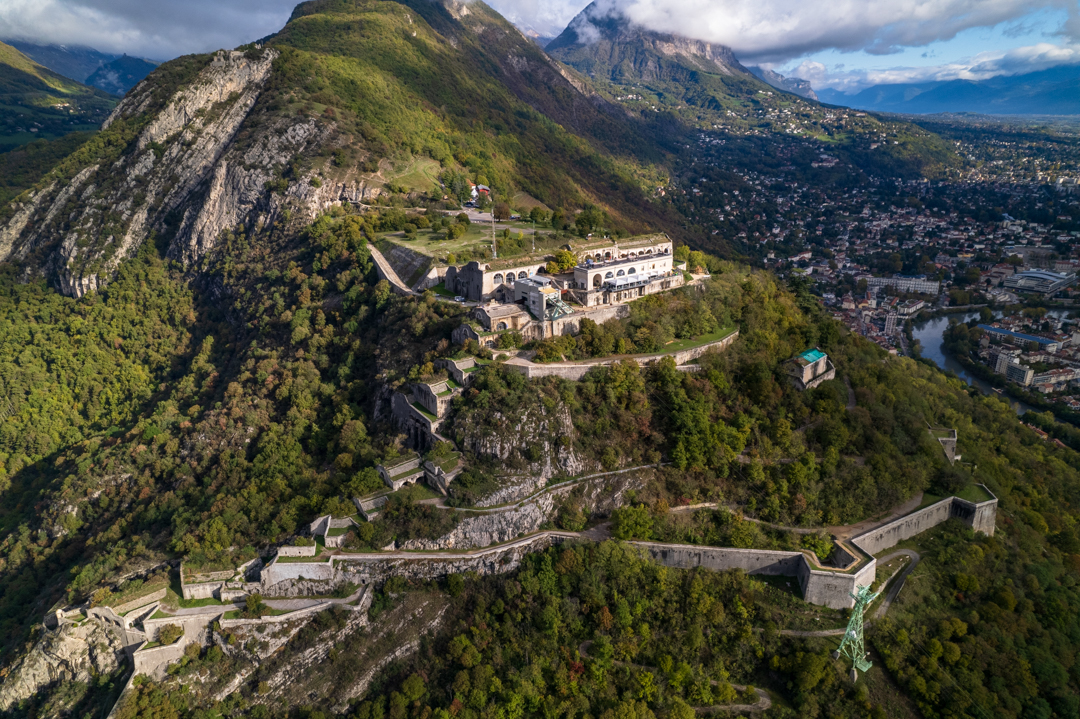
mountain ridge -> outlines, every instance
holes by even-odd
[[[851,95],[830,89],[821,90],[818,94],[823,102],[867,110],[919,114],[950,112],[971,112],[985,114],[1024,114],[1067,115],[1080,114],[1080,66],[1061,66],[1045,70],[1013,76],[999,76],[983,80],[955,80],[873,85]]]

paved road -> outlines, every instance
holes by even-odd
[[[900,556],[908,556],[912,561],[904,568],[893,582],[882,604],[874,614],[875,619],[883,618],[902,588],[908,576],[918,564],[921,559],[920,555],[913,550],[901,549],[887,555],[879,560],[879,565],[884,564]]]
[[[293,611],[303,609],[322,604],[349,604],[357,600],[362,594],[368,590],[367,586],[363,586],[347,598],[312,598],[280,599],[264,598],[264,603],[272,609]],[[230,611],[245,608],[245,601],[238,601],[231,604],[210,605],[202,607],[180,608],[174,611],[161,607],[162,611],[173,616],[186,616]]]

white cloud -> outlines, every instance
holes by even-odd
[[[296,3],[292,0],[157,0],[0,0],[0,37],[49,44],[86,45],[106,52],[125,53],[156,59],[168,59],[182,54],[234,47],[260,38],[277,31],[284,25]]]
[[[823,63],[806,60],[792,69],[780,70],[784,74],[810,81],[814,89],[831,88],[850,94],[872,85],[944,81],[960,79],[977,81],[1003,75],[1016,75],[1039,71],[1059,66],[1080,64],[1080,44],[1056,45],[1048,42],[1004,51],[992,51],[979,54],[967,60],[934,66],[918,67],[901,67],[881,69],[846,70],[841,67],[830,70]]]
[[[1069,33],[1076,27],[1077,0],[872,0],[698,0],[598,0],[597,14],[620,12],[637,24],[653,30],[678,34],[731,47],[746,62],[780,62],[821,50],[864,51],[873,54],[889,54],[903,47],[920,46],[951,39],[963,30],[1014,21],[1043,9],[1064,10],[1071,17],[1060,32]]]

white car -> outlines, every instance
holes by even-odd
[[[454,299],[455,302],[464,303],[466,299],[465,297],[461,296],[455,296]]]

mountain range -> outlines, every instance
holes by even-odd
[[[832,89],[820,89],[817,94],[823,102],[865,110],[917,114],[960,112],[988,114],[1072,115],[1080,114],[1080,66],[1058,66],[1038,72],[1009,76],[1000,76],[979,81],[959,80],[874,85],[854,94],[845,94]]]
[[[145,78],[158,64],[141,58],[106,54],[89,47],[57,45],[42,45],[19,40],[12,40],[7,43],[37,63],[58,74],[86,85],[92,86],[114,95],[121,96]]]

